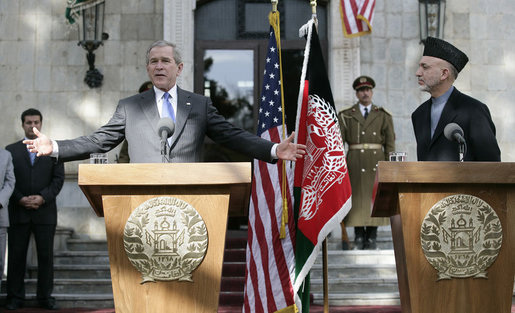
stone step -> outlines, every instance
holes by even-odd
[[[99,265],[102,264],[109,264],[109,259],[107,251],[56,251],[54,254],[54,265],[77,264],[82,264],[80,265],[90,264],[94,265],[95,264]]]
[[[381,250],[388,249],[393,249],[393,243],[391,239],[391,236],[390,238],[384,237],[378,237],[376,240],[377,249]],[[340,238],[336,238],[334,239],[327,240],[328,250],[342,250],[342,243]],[[354,244],[353,240],[349,240],[349,247],[351,250],[354,249]]]
[[[110,268],[108,264],[104,264],[102,265],[54,265],[54,279],[111,279],[110,272]],[[37,278],[37,266],[28,266],[28,278]]]
[[[244,248],[242,249],[225,249],[224,252],[224,262],[245,262],[246,260],[246,249]]]
[[[358,293],[366,291],[368,293],[385,293],[398,292],[397,277],[386,277],[374,278],[361,277],[357,278],[329,278],[329,294],[350,293]],[[317,278],[315,279],[311,279],[311,292],[315,293],[316,292],[323,293],[323,282],[322,278]]]
[[[241,307],[243,305],[244,301],[244,292],[242,291],[225,291],[220,293],[219,300],[219,305],[237,305]]]
[[[246,263],[244,262],[224,262],[222,268],[222,276],[225,277],[244,277],[245,275]]]
[[[329,293],[328,297],[328,301],[330,306],[348,306],[371,305],[400,305],[400,297],[398,292],[381,292],[375,293],[358,292],[354,293]],[[313,297],[313,303],[319,305],[323,305],[324,300],[323,293],[312,293]]]
[[[97,240],[77,238],[69,238],[71,239],[67,239],[67,249],[71,251],[108,251],[107,241],[105,240]]]
[[[77,278],[65,279],[60,278],[58,279],[54,279],[54,288],[52,292],[60,294],[76,294],[74,293],[83,294],[112,294],[111,279],[75,279]],[[27,293],[36,293],[37,285],[37,278],[29,278],[25,280],[25,289]],[[1,292],[5,293],[6,283],[5,279],[2,283],[2,288]]]
[[[233,291],[244,292],[245,277],[222,277],[221,282],[221,291],[224,292],[235,292]]]
[[[345,264],[395,264],[395,258],[393,250],[345,250],[347,251],[339,250],[328,250],[328,257],[327,261],[330,266],[334,265]],[[314,264],[322,264],[322,252],[320,251]]]
[[[388,226],[382,226],[378,228],[376,243],[377,245],[377,249],[384,250],[389,250],[393,249],[393,245],[391,232],[391,228]],[[332,235],[327,238],[327,242],[328,250],[342,250],[342,242],[340,234],[338,236]],[[354,231],[353,227],[347,227],[347,232],[351,251],[354,247]],[[339,232],[340,229],[336,230]]]
[[[396,268],[395,264],[333,264],[330,266],[328,266],[328,277],[335,278],[354,278],[367,277],[371,278],[386,277],[396,277]],[[311,278],[323,278],[323,271],[322,266],[319,262],[312,267],[311,272]]]

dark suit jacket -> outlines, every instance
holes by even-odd
[[[9,219],[11,224],[19,224],[31,222],[37,224],[57,224],[57,218],[56,197],[62,188],[64,180],[64,165],[47,156],[41,157],[36,157],[34,165],[31,165],[29,154],[25,145],[20,141],[5,147],[11,153],[13,158],[14,172],[16,179],[15,187],[9,202]],[[18,204],[20,199],[25,196],[41,194],[45,201],[43,205],[37,210],[28,210]]]
[[[468,161],[500,161],[500,150],[495,136],[496,132],[488,107],[483,103],[460,92],[455,88],[445,105],[435,131],[433,138],[431,138],[430,129],[430,117],[431,101],[430,99],[419,106],[411,116],[417,144],[417,156],[419,161],[459,161],[459,148],[457,142],[447,140],[444,135],[444,129],[447,124],[452,123],[458,124],[463,130],[467,146],[467,150],[463,160]]]
[[[71,140],[58,141],[59,151],[59,160],[66,161],[88,158],[90,153],[97,152],[106,152],[117,146],[124,138],[128,140],[128,145],[130,161],[134,163],[160,163],[162,159],[160,140],[158,133],[157,125],[160,118],[155,101],[155,93],[153,88],[145,92],[120,100],[114,114],[109,122],[90,135],[81,137]],[[229,148],[261,160],[271,162],[270,153],[273,143],[258,137],[236,127],[228,122],[219,114],[209,98],[177,88],[177,113],[175,131],[173,135],[169,157],[171,162],[197,162],[202,160],[202,149],[206,135],[216,142]]]

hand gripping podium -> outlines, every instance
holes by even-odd
[[[217,313],[228,212],[240,210],[248,205],[250,191],[251,173],[251,163],[170,163],[166,164],[79,164],[79,185],[98,216],[105,219],[115,309],[117,313],[210,312]],[[190,268],[195,262],[199,263],[189,274],[177,280],[169,278]],[[199,251],[204,252],[203,258],[199,258]],[[176,268],[177,263],[182,264],[182,268]],[[181,255],[182,250],[189,252]],[[208,233],[205,237],[199,236]]]
[[[372,216],[381,217],[391,217],[392,232],[401,302],[402,313],[510,313],[511,309],[514,283],[515,213],[515,163],[470,162],[379,162]]]

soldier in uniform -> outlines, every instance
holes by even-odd
[[[352,208],[342,224],[342,239],[346,235],[345,226],[354,226],[355,234],[354,249],[376,249],[377,226],[388,225],[389,221],[385,218],[371,218],[371,203],[373,186],[376,174],[377,162],[387,160],[389,153],[394,151],[394,142],[395,138],[393,122],[391,114],[383,108],[372,103],[373,90],[375,83],[373,79],[367,76],[360,76],[353,82],[353,88],[356,92],[357,103],[342,110],[338,115],[343,142],[348,144],[347,162],[352,190]]]

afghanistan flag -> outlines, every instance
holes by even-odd
[[[344,145],[340,133],[336,111],[317,33],[312,19],[300,29],[306,34],[307,41],[304,56],[303,68],[301,77],[297,112],[296,129],[297,143],[306,145],[306,154],[303,159],[296,161],[294,178],[295,216],[297,221],[296,244],[296,276],[294,284],[294,290],[300,297],[296,302],[302,306],[302,312],[309,312],[309,272],[315,261],[323,241],[335,227],[339,227],[340,223],[351,208],[351,189],[345,157]]]

